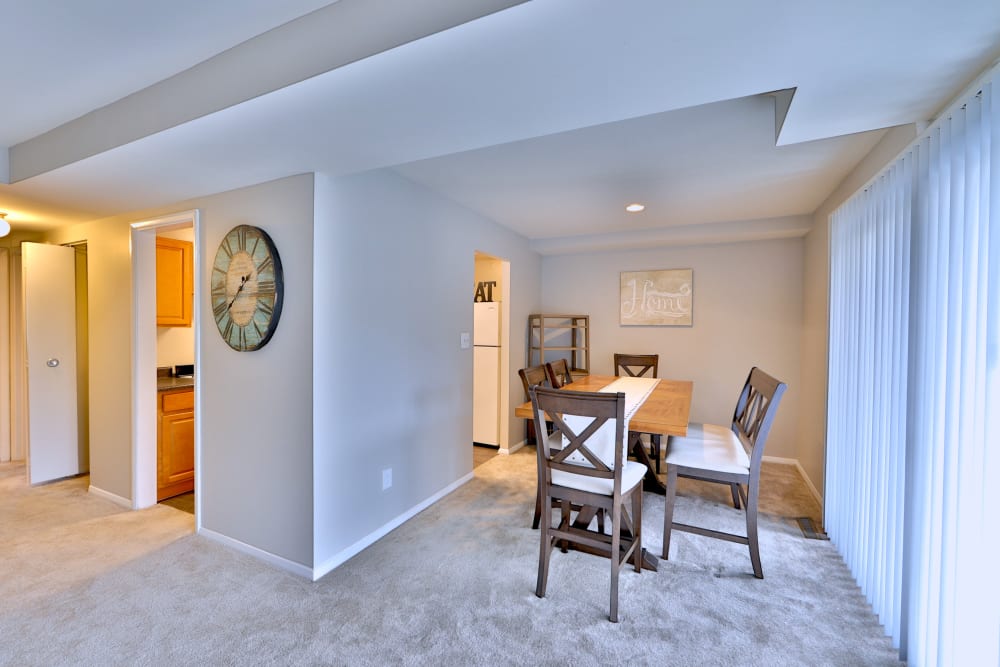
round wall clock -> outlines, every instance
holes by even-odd
[[[283,298],[283,277],[280,257],[269,235],[257,226],[239,225],[228,232],[220,244],[213,264],[211,282],[211,295],[214,317],[222,338],[229,346],[238,351],[252,351],[263,347],[272,337],[279,321]]]

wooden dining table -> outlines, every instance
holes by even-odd
[[[628,443],[634,457],[648,468],[642,485],[645,491],[665,495],[665,486],[655,474],[653,464],[641,441],[641,433],[649,434],[686,436],[687,432],[693,391],[693,382],[684,380],[660,379],[656,386],[646,399],[633,414],[629,421]],[[599,391],[619,378],[615,376],[587,375],[577,379],[561,388],[576,391]],[[584,530],[594,518],[596,512],[591,508],[582,508],[573,525]],[[533,410],[530,401],[515,407],[515,416],[527,419],[533,419]],[[642,561],[644,569],[657,570],[658,559],[643,548]],[[597,549],[577,545],[578,549],[605,556],[609,555]],[[629,535],[623,535],[622,550],[627,549]],[[627,527],[627,532],[632,533],[631,527]]]
[[[665,496],[665,487],[655,474],[653,464],[640,440],[640,434],[649,434],[686,436],[693,391],[693,382],[686,380],[660,379],[657,385],[629,420],[629,446],[636,459],[648,466],[644,482],[644,490]],[[577,379],[561,388],[576,391],[598,391],[620,378],[615,376],[599,375],[587,375]],[[533,418],[531,402],[525,402],[515,409],[515,416],[527,419]]]

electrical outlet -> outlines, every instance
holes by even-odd
[[[471,343],[470,336],[469,332],[462,332],[460,335],[460,345],[461,349],[468,349]]]
[[[382,487],[383,491],[389,489],[392,485],[392,468],[387,468],[382,471]]]

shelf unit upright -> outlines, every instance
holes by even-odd
[[[530,314],[529,319],[528,344],[528,367],[537,366],[563,358],[568,361],[571,374],[575,377],[581,377],[590,374],[590,340],[588,315],[540,314]]]

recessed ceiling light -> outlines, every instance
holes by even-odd
[[[631,203],[625,207],[626,211],[633,213],[640,212],[645,209],[645,205],[638,203]]]

